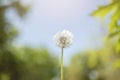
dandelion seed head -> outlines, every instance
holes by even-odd
[[[73,40],[73,36],[71,32],[67,30],[64,30],[61,32],[56,33],[53,39],[56,45],[62,48],[69,47],[71,45],[72,45]]]

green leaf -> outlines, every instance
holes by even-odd
[[[120,34],[120,31],[115,31],[117,32],[112,33],[107,37],[112,38],[117,35]]]
[[[103,18],[111,11],[115,9],[115,8],[118,3],[114,2],[116,3],[112,3],[108,5],[99,7],[99,9],[93,12],[92,15],[93,16],[99,16]]]
[[[118,25],[117,22],[120,18],[120,13],[119,6],[116,6],[117,8],[113,15],[111,17],[111,21],[109,25],[110,25],[109,30],[110,33],[113,33]]]

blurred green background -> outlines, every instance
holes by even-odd
[[[18,18],[24,21],[25,15],[29,13],[29,12],[32,7],[32,5],[22,4],[24,3],[21,2],[25,0],[0,0],[0,80],[60,80],[60,64],[59,57],[55,55],[54,55],[53,51],[49,49],[46,47],[37,47],[25,45],[19,46],[16,44],[16,40],[20,34],[19,30],[16,25],[15,26],[16,21],[10,21],[8,15],[10,10],[14,10],[14,14],[15,12],[17,16],[13,18]],[[101,6],[97,9],[92,11],[91,12],[92,17],[96,16],[100,16],[100,20],[104,20],[105,19],[109,20],[108,27],[105,26],[105,28],[108,28],[107,34],[109,34],[105,37],[107,38],[101,46],[97,48],[93,49],[86,49],[83,51],[74,51],[73,54],[74,54],[70,59],[70,63],[64,66],[64,75],[65,80],[120,80],[120,24],[120,0],[111,0],[109,3]],[[100,39],[104,39],[104,38],[100,36]],[[20,27],[24,29],[23,25]],[[76,45],[77,48],[79,49],[79,46]],[[110,16],[110,18],[107,17]],[[36,36],[39,37],[39,35]],[[95,26],[98,27],[100,26]],[[31,37],[32,39],[32,34]],[[78,42],[81,43],[83,42]]]

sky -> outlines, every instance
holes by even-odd
[[[43,46],[49,49],[53,55],[60,57],[61,49],[54,44],[53,40],[53,36],[54,36],[56,32],[61,31],[65,29],[70,31],[73,33],[74,37],[73,45],[69,48],[65,48],[64,51],[64,65],[69,64],[70,60],[75,53],[82,51],[99,48],[102,44],[103,43],[103,39],[101,37],[103,36],[101,32],[101,25],[98,19],[92,16],[90,16],[92,12],[98,8],[98,6],[103,5],[108,3],[108,0],[30,0],[32,1],[27,0],[23,0],[25,4],[26,3],[30,3],[32,6],[30,10],[27,15],[26,14],[25,20],[19,21],[21,20],[12,20],[17,22],[16,23],[17,27],[20,33],[20,34],[15,43],[18,45],[25,45],[35,47],[39,47]],[[13,15],[10,16],[13,17]]]

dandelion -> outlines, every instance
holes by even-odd
[[[61,60],[61,80],[63,80],[64,76],[63,78],[63,53],[64,53],[63,49],[72,45],[73,39],[73,37],[72,33],[66,30],[61,31],[63,32],[57,32],[59,33],[55,34],[54,39],[55,44],[61,48],[62,49]]]
[[[71,34],[72,33],[66,30],[61,31],[63,32],[58,32],[54,37],[54,41],[56,45],[62,48],[68,47],[72,44],[73,40],[73,35]]]

